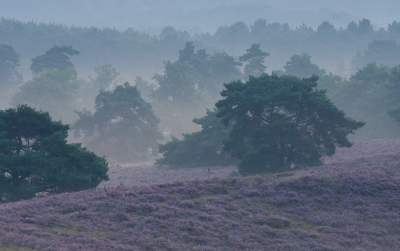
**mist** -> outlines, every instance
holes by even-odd
[[[337,0],[339,1],[317,0],[300,1],[289,0],[277,1],[267,0],[263,1],[257,0],[215,0],[194,1],[174,0],[169,1],[151,0],[133,0],[129,1],[123,0],[114,1],[108,0],[84,0],[59,1],[43,0],[33,1],[17,0],[13,1],[1,0],[0,5],[0,16],[17,19],[26,22],[30,21],[61,24],[87,27],[114,28],[121,30],[132,28],[158,35],[162,28],[169,25],[181,30],[186,30],[193,35],[206,32],[213,33],[222,25],[233,23],[240,20],[250,24],[257,18],[264,18],[271,22],[287,23],[291,26],[297,26],[303,23],[315,28],[323,21],[329,21],[337,27],[345,28],[350,21],[359,20],[365,17],[370,19],[375,29],[386,26],[397,18],[400,2],[391,0],[381,1],[371,0],[363,1],[359,0],[351,1]]]
[[[265,67],[257,76],[264,72],[281,76],[287,74],[303,77],[318,75],[321,88],[327,89],[327,95],[337,106],[348,114],[362,121],[371,121],[353,139],[358,140],[397,137],[400,133],[394,120],[388,116],[386,110],[395,108],[397,101],[393,98],[382,107],[382,116],[368,114],[360,115],[360,107],[340,97],[346,96],[345,86],[355,84],[355,75],[370,63],[388,65],[381,71],[390,72],[399,64],[400,49],[399,24],[396,19],[400,3],[393,1],[311,1],[301,2],[288,0],[278,1],[226,1],[222,0],[190,1],[177,0],[169,1],[118,0],[52,1],[47,0],[29,1],[2,1],[0,3],[0,44],[11,45],[19,60],[6,88],[2,93],[1,108],[15,107],[21,103],[26,103],[38,109],[49,111],[52,118],[74,125],[83,111],[95,113],[96,99],[102,89],[112,93],[115,87],[126,82],[137,87],[143,100],[151,105],[156,117],[160,119],[158,126],[164,137],[158,137],[158,143],[168,142],[174,137],[181,140],[184,134],[198,132],[203,125],[191,121],[207,115],[207,110],[212,111],[226,83],[237,80],[245,82],[251,74],[245,72],[248,62],[240,60],[250,47],[257,44],[264,55],[263,62]],[[33,59],[45,56],[55,46],[70,46],[78,52],[67,59],[73,67],[64,79],[50,72],[45,76],[31,70]],[[47,81],[58,81],[65,90],[57,95],[40,85]],[[73,138],[71,133],[68,140],[72,142],[81,142],[92,151],[100,144],[88,138]],[[157,148],[141,150],[147,157],[138,157],[141,161],[153,158],[147,152],[157,153]],[[40,87],[49,93],[36,97],[32,96],[32,90]],[[302,60],[303,68],[289,70],[289,64],[296,64],[296,60]],[[375,129],[385,127],[385,133],[377,133]],[[184,95],[173,89],[179,84]],[[63,102],[51,96],[64,96]],[[106,152],[102,150],[97,153],[102,155]]]

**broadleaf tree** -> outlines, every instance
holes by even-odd
[[[78,112],[79,118],[71,127],[74,132],[75,137],[83,137],[84,142],[87,147],[100,155],[105,155],[108,160],[120,163],[128,163],[145,161],[149,160],[157,153],[158,141],[163,139],[163,135],[158,128],[159,119],[154,115],[150,104],[143,100],[136,86],[132,86],[127,82],[122,85],[117,86],[113,91],[101,90],[95,100],[95,113],[85,110]]]
[[[36,110],[26,105],[21,105],[16,108],[11,108],[0,112],[0,202],[17,201],[21,199],[28,199],[34,197],[36,193],[41,192],[53,193],[72,192],[95,187],[102,181],[108,180],[108,166],[106,160],[83,148],[78,144],[67,144],[66,139],[68,135],[69,126],[52,120],[49,113]]]
[[[301,79],[294,76],[281,76],[264,74],[257,78],[252,76],[246,83],[239,81],[224,85],[227,89],[221,92],[223,99],[217,102],[216,106],[219,110],[217,117],[220,117],[225,125],[234,123],[227,139],[224,144],[224,150],[231,153],[233,157],[240,159],[239,170],[241,174],[273,173],[291,170],[292,167],[310,166],[322,164],[320,158],[325,155],[330,156],[335,153],[336,146],[343,147],[349,147],[353,144],[346,137],[365,124],[346,117],[325,95],[325,91],[316,89],[318,77],[305,78]]]

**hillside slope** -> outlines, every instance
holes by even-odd
[[[249,177],[218,178],[153,185],[102,189],[63,194],[14,203],[0,205],[0,239],[4,249],[13,250],[22,247],[38,250],[400,250],[400,180],[398,146],[400,141],[395,139],[357,143],[353,148],[340,150],[336,157],[326,159],[324,166],[280,174]]]

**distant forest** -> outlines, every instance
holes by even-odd
[[[388,64],[392,66],[397,64],[400,52],[398,41],[400,37],[400,23],[395,21],[391,23],[386,27],[374,30],[369,20],[365,19],[349,23],[345,29],[338,29],[328,22],[322,22],[316,30],[304,24],[297,27],[291,27],[286,23],[269,23],[263,19],[258,19],[250,25],[240,21],[231,24],[222,26],[213,34],[208,33],[192,36],[187,32],[178,30],[170,26],[165,27],[158,36],[148,34],[130,28],[123,31],[107,28],[102,29],[94,27],[89,28],[73,27],[51,23],[22,22],[14,19],[1,18],[0,25],[0,44],[12,45],[16,52],[21,55],[21,65],[19,70],[26,80],[31,78],[29,68],[32,58],[42,54],[47,50],[55,45],[63,45],[72,46],[82,53],[72,59],[80,77],[85,77],[93,73],[93,66],[110,63],[120,71],[122,79],[132,80],[138,75],[148,78],[162,71],[164,65],[163,61],[178,59],[178,51],[184,48],[186,41],[193,41],[197,49],[206,49],[207,53],[225,52],[237,58],[253,43],[260,43],[262,50],[271,54],[265,59],[266,71],[281,70],[292,55],[306,53],[311,56],[314,63],[330,72],[344,76],[350,76],[369,62],[375,62]]]

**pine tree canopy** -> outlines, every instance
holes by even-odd
[[[233,157],[240,159],[239,170],[242,174],[272,173],[290,170],[294,167],[309,166],[322,164],[320,158],[325,155],[330,156],[335,153],[336,146],[343,147],[348,147],[352,145],[346,137],[365,124],[346,117],[325,95],[325,91],[316,89],[318,77],[305,78],[301,79],[294,76],[281,76],[264,74],[257,78],[253,76],[245,83],[238,81],[225,84],[226,89],[221,94],[223,99],[217,102],[216,106],[219,110],[217,117],[222,118],[222,122],[226,124],[234,123],[227,139],[224,144],[224,150],[231,153]]]

